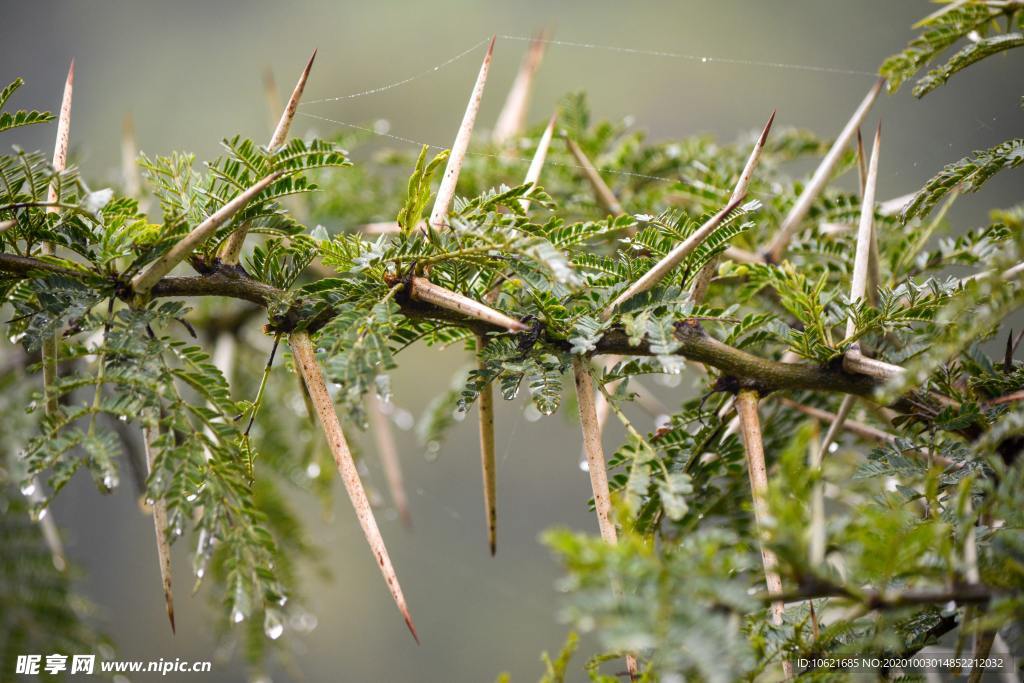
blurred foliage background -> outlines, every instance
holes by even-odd
[[[68,60],[77,60],[72,153],[86,177],[118,183],[122,117],[133,117],[140,148],[150,155],[183,148],[212,159],[224,135],[266,136],[270,121],[262,80],[269,68],[284,92],[314,46],[320,50],[304,100],[338,97],[395,83],[445,61],[490,35],[528,36],[542,27],[553,31],[555,40],[711,57],[709,61],[551,44],[541,67],[531,109],[531,124],[547,118],[555,102],[569,90],[586,90],[596,118],[630,119],[657,140],[707,132],[729,141],[760,125],[774,107],[782,125],[808,128],[825,137],[834,135],[872,82],[872,76],[779,66],[785,64],[870,72],[911,38],[910,24],[931,9],[919,0],[742,2],[738,0],[618,3],[471,2],[454,0],[379,3],[251,0],[148,2],[113,0],[78,2],[0,0],[0,58],[3,79],[26,78],[18,104],[56,111]],[[312,499],[299,502],[322,554],[321,569],[306,584],[317,627],[298,643],[297,667],[307,680],[483,681],[509,670],[513,681],[534,680],[541,670],[537,653],[561,644],[565,628],[558,623],[557,568],[537,536],[553,524],[594,532],[587,477],[579,468],[579,428],[561,416],[532,425],[521,403],[498,402],[500,543],[496,559],[486,553],[474,420],[457,427],[435,461],[408,431],[398,435],[415,527],[407,532],[392,511],[382,514],[383,529],[424,642],[419,648],[408,638],[381,583],[347,501],[339,495],[327,510]],[[164,618],[149,518],[140,515],[130,486],[104,498],[82,476],[53,505],[72,559],[83,571],[80,584],[125,659],[208,659],[213,641],[207,602],[179,595],[178,636],[170,638]],[[888,135],[879,183],[882,200],[916,189],[945,163],[1019,133],[1022,113],[1004,87],[1022,79],[1012,60],[996,58],[919,103],[905,90],[877,103]],[[383,93],[304,106],[305,112],[348,123],[386,128],[391,134],[441,146],[451,144],[483,48],[442,69]],[[419,350],[393,376],[397,406],[417,416],[464,364],[463,353]],[[481,136],[496,116],[527,43],[500,37],[477,131]],[[981,221],[980,207],[1006,205],[1019,198],[1020,171],[997,177],[976,200],[954,208],[953,223],[966,228]],[[12,136],[25,149],[51,149],[53,129],[47,125]],[[341,126],[300,116],[294,130],[331,134]],[[693,394],[685,375],[680,386],[658,388],[663,399],[674,404]],[[366,458],[370,484],[388,501],[377,459]],[[238,680],[243,671],[220,664],[206,680]],[[184,546],[174,549],[183,581],[188,567]],[[280,669],[274,679],[297,680],[300,671]],[[614,427],[605,435],[610,445],[621,438]]]

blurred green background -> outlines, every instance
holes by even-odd
[[[795,64],[869,72],[909,40],[912,23],[935,8],[922,0],[838,0],[634,2],[331,2],[94,0],[74,2],[1,0],[0,5],[0,79],[28,81],[12,105],[57,110],[68,60],[76,58],[72,153],[94,187],[119,182],[120,128],[126,113],[134,118],[140,148],[151,155],[181,148],[212,159],[222,137],[236,133],[263,139],[270,123],[261,80],[268,67],[286,92],[314,46],[320,51],[304,98],[309,101],[373,89],[428,70],[491,35],[526,36],[546,26],[557,40],[707,56],[711,62],[559,45],[548,47],[531,106],[531,122],[545,119],[564,92],[587,90],[596,118],[632,118],[657,139],[708,131],[728,140],[759,126],[775,107],[779,125],[807,127],[826,137],[836,133],[872,83],[871,76],[745,63]],[[382,527],[424,644],[417,648],[403,628],[343,494],[326,517],[313,500],[299,502],[333,577],[310,575],[306,593],[318,626],[295,643],[297,669],[271,672],[279,680],[385,681],[487,681],[508,670],[516,683],[538,678],[540,650],[557,650],[565,635],[558,621],[557,568],[537,539],[542,529],[560,524],[597,533],[588,509],[589,479],[579,468],[579,436],[570,411],[534,424],[518,404],[502,404],[498,416],[499,551],[493,560],[486,551],[474,415],[456,427],[437,460],[430,463],[410,432],[399,435],[415,529],[404,531],[391,510],[382,510]],[[73,560],[85,570],[80,583],[125,659],[210,659],[215,648],[206,600],[188,597],[190,566],[183,546],[176,549],[178,636],[171,638],[164,617],[149,519],[139,514],[130,486],[103,498],[81,477],[53,505]],[[947,162],[1020,133],[1022,70],[1014,57],[988,60],[919,103],[906,92],[880,100],[874,113],[885,121],[879,192],[883,200],[913,191]],[[358,125],[386,119],[395,135],[439,145],[451,144],[483,47],[450,65],[398,88],[368,96],[308,105],[303,111]],[[466,361],[464,353],[412,350],[393,379],[398,406],[418,415]],[[527,43],[500,37],[478,127],[491,127]],[[1020,201],[1022,173],[1001,176],[953,212],[960,229],[984,218],[984,208]],[[22,147],[51,149],[53,126],[36,127],[13,139]],[[220,664],[203,680],[240,680],[246,672],[238,663]],[[670,406],[690,393],[690,379],[658,390]],[[335,125],[299,116],[294,130],[332,133]],[[383,477],[374,458],[367,458],[369,484],[383,491]],[[620,434],[613,428],[606,437],[609,447]]]

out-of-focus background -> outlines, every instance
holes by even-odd
[[[311,101],[370,90],[423,73],[496,33],[500,36],[478,128],[491,126],[527,44],[517,39],[547,27],[562,44],[550,45],[540,70],[530,120],[544,120],[563,93],[582,88],[589,93],[596,118],[630,117],[657,139],[708,131],[728,141],[758,126],[777,107],[779,125],[807,127],[824,136],[834,135],[870,86],[878,64],[912,37],[911,24],[935,8],[923,0],[790,0],[767,3],[720,0],[645,2],[475,2],[452,0],[382,2],[93,0],[89,2],[0,0],[0,80],[27,79],[14,106],[57,110],[68,61],[76,58],[72,154],[94,184],[118,182],[120,128],[125,114],[133,116],[140,148],[150,154],[184,149],[212,159],[222,137],[236,133],[262,139],[270,124],[261,78],[268,67],[286,92],[314,46],[320,50],[304,99]],[[387,681],[488,681],[507,670],[515,683],[537,679],[541,649],[557,650],[566,631],[558,622],[557,569],[537,535],[552,524],[597,532],[586,506],[589,479],[579,467],[579,429],[565,413],[534,423],[519,404],[502,404],[498,413],[499,552],[493,560],[486,551],[474,417],[458,425],[436,461],[428,461],[411,433],[399,434],[415,529],[405,531],[390,510],[382,513],[382,528],[424,643],[418,648],[406,634],[343,495],[326,516],[313,500],[298,502],[333,574],[329,580],[311,573],[306,586],[318,627],[297,642],[296,668],[271,672],[277,680]],[[64,529],[70,556],[84,571],[80,587],[100,608],[100,618],[125,659],[211,659],[214,643],[206,600],[189,597],[189,564],[183,548],[176,549],[178,635],[171,638],[163,612],[150,521],[139,513],[129,486],[104,498],[81,476],[52,509]],[[1022,130],[1020,60],[1013,57],[987,60],[919,103],[906,91],[882,98],[875,109],[885,126],[879,190],[884,200],[916,189],[943,164],[1012,136]],[[439,145],[450,145],[481,57],[483,46],[449,65],[384,92],[305,106],[304,112],[357,125],[385,119],[394,135]],[[466,360],[463,353],[413,350],[393,379],[397,405],[418,415]],[[983,208],[1020,201],[1021,172],[999,176],[979,196],[963,199],[953,216],[961,229],[984,219]],[[50,149],[54,128],[39,126],[13,138],[22,147]],[[204,680],[240,680],[246,673],[238,664],[219,664]],[[337,124],[299,116],[295,130],[331,133]],[[662,398],[677,402],[692,391],[685,378],[680,386],[659,388]],[[383,490],[383,475],[370,457],[368,479]],[[605,48],[674,53],[668,56]]]

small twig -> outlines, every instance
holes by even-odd
[[[165,600],[165,606],[171,629],[175,633],[175,619],[171,571],[171,560],[169,542],[167,536],[167,512],[166,503],[162,500],[154,498],[150,504],[154,525],[157,549],[158,563]],[[148,475],[152,477],[156,457],[153,444],[160,436],[159,426],[143,427],[143,441]]]
[[[242,437],[248,439],[257,414],[260,408],[276,354],[282,334],[278,333],[274,338],[273,344],[262,374],[261,379],[256,396],[253,402],[248,421]],[[250,478],[252,478],[252,472],[250,467]],[[222,374],[225,374],[222,368]]]
[[[400,459],[391,423],[385,411],[385,405],[372,390],[368,396],[368,404],[367,411],[376,447],[388,485],[390,495],[403,525],[409,530],[412,526],[412,520],[404,485]]]
[[[552,114],[546,127],[539,141],[524,180],[524,184],[537,185],[543,168],[553,135],[558,113],[557,111]],[[524,211],[529,209],[530,203],[529,198],[522,198],[520,203]]]
[[[759,536],[763,533],[769,514],[767,498],[768,490],[768,483],[761,428],[758,413],[758,394],[754,391],[741,389],[736,398],[736,407],[744,444],[751,488],[755,521]],[[767,589],[770,596],[782,596],[782,581],[777,569],[778,561],[773,551],[768,548],[762,539],[760,545]],[[776,598],[771,604],[772,622],[777,626],[783,626],[785,606],[781,599]],[[793,672],[792,663],[784,660],[783,669],[787,679],[792,678]]]
[[[564,139],[577,164],[592,188],[597,203],[610,215],[619,216],[624,214],[624,209],[619,201],[600,175],[591,161],[575,141],[566,136]]]
[[[775,236],[766,249],[768,256],[775,262],[779,261],[809,210],[813,202],[821,192],[830,178],[832,172],[881,90],[885,79],[879,79],[864,98],[835,141],[783,222]]]
[[[132,281],[132,289],[139,296],[148,294],[155,284],[183,260],[201,243],[207,239],[222,225],[242,209],[273,182],[284,174],[276,170],[239,194],[201,223],[153,263],[144,271],[135,276]]]
[[[308,333],[300,331],[291,333],[289,340],[296,362],[309,393],[327,441],[335,460],[345,488],[356,512],[358,520],[394,600],[415,640],[419,644],[419,639],[398,580],[350,451],[322,372],[317,362],[314,348]]]
[[[453,144],[431,213],[429,221],[430,225],[439,229],[447,225],[447,218],[450,206],[454,197],[459,176],[469,145],[485,87],[492,58],[496,36],[491,39],[481,66],[461,123]]]
[[[480,389],[478,405],[480,454],[488,540],[491,556],[496,554],[496,472],[493,387],[490,381]],[[482,372],[486,369],[482,354],[487,340],[482,334],[477,339],[477,359],[478,367]]]
[[[513,333],[523,332],[528,329],[526,325],[488,306],[463,295],[434,284],[425,278],[413,276],[409,284],[409,295],[413,299],[427,303],[504,328]]]
[[[492,140],[496,146],[504,146],[509,140],[522,134],[525,124],[533,82],[545,52],[547,33],[542,30],[530,44],[507,96],[502,109],[496,121],[492,135]]]
[[[704,241],[743,201],[744,195],[732,198],[725,207],[709,219],[613,300],[602,312],[602,319],[608,319],[623,304],[633,297],[649,290],[664,278]]]
[[[284,144],[308,79],[317,52],[315,48],[302,72],[284,109],[267,146],[268,151],[273,152]],[[245,239],[249,229],[249,225],[247,221],[241,225],[227,237],[220,249],[220,258],[223,263],[230,265],[234,265],[238,263]]]

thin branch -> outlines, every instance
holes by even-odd
[[[787,215],[775,236],[766,249],[767,255],[775,262],[779,261],[809,210],[813,202],[824,188],[840,158],[880,92],[885,80],[880,78],[867,94],[843,129],[818,167],[802,193]]]
[[[870,398],[883,383],[872,377],[825,365],[769,360],[725,344],[691,325],[680,322],[675,331],[679,346],[674,355],[717,368],[744,388],[755,388],[764,393],[782,390],[814,390],[853,394]],[[286,293],[233,271],[218,270],[210,274],[191,277],[164,277],[149,292],[154,297],[218,296],[241,299],[265,306],[281,300]],[[429,306],[419,302],[402,302],[402,314],[410,317],[447,323],[478,333],[506,330],[523,331],[522,324],[500,313],[501,322],[479,317],[455,304],[467,301],[489,313],[494,310],[435,285],[429,286],[440,291],[448,307]],[[0,271],[28,278],[35,272],[50,272],[81,278],[82,272],[54,263],[11,254],[0,254]],[[623,329],[614,326],[601,337],[592,355],[614,354],[636,356],[657,355],[645,341],[633,346]],[[567,342],[544,336],[544,341],[558,348],[569,349]],[[283,315],[284,325],[294,325],[302,320]],[[330,310],[317,315],[317,320],[330,319]],[[413,282],[428,282],[423,278],[414,278]]]
[[[620,306],[633,297],[651,289],[670,273],[712,233],[741,203],[745,194],[738,197],[733,197],[724,208],[709,219],[625,290],[605,308],[602,314],[602,319],[608,319]]]
[[[479,436],[482,476],[488,540],[491,556],[496,554],[496,472],[493,387],[490,381],[480,391],[478,404]],[[485,370],[485,363],[481,354],[486,344],[486,338],[482,335],[477,337],[477,357],[478,367],[481,371]]]
[[[157,549],[158,564],[165,601],[165,606],[171,629],[175,632],[175,619],[171,572],[171,561],[170,548],[167,533],[167,509],[165,501],[155,498],[150,505],[154,524]],[[144,427],[143,432],[143,441],[148,475],[152,476],[156,455],[154,451],[153,442],[159,438],[159,427]]]
[[[139,295],[146,295],[156,284],[161,279],[183,260],[201,243],[210,237],[223,224],[242,209],[273,182],[284,174],[276,170],[239,194],[195,228],[158,259],[149,265],[147,269],[135,276],[132,281],[132,290]]]
[[[412,526],[412,520],[409,508],[398,451],[391,423],[386,412],[385,403],[371,390],[368,399],[368,415],[377,450],[388,485],[390,495],[403,524],[409,530]]]
[[[737,199],[746,195],[776,115],[776,111],[774,109],[754,146],[731,194],[730,199]],[[703,301],[711,281],[717,271],[722,254],[719,254],[712,258],[699,272],[695,278],[690,297],[696,305]]]
[[[515,333],[528,330],[526,325],[498,311],[470,298],[437,285],[422,277],[413,277],[410,281],[410,297],[415,300],[427,303],[479,320]]]
[[[754,515],[759,537],[763,533],[769,514],[767,498],[768,484],[761,429],[758,413],[758,393],[748,390],[742,390],[737,394],[736,405],[744,444],[752,495]],[[785,608],[784,602],[777,597],[782,595],[782,581],[777,569],[778,561],[773,551],[768,548],[762,539],[760,546],[768,594],[777,598],[771,602],[772,621],[777,626],[782,626]],[[793,676],[792,663],[783,660],[783,669],[787,680]]]
[[[600,175],[596,168],[576,142],[568,137],[563,137],[577,164],[592,188],[597,203],[610,215],[619,216],[624,214],[624,209],[619,201]]]
[[[840,425],[843,429],[864,438],[884,443],[894,443],[897,437],[893,434],[854,420],[844,419]],[[786,406],[811,417],[834,424],[838,424],[838,415],[828,411],[798,403],[790,399],[781,398],[780,402]]]
[[[871,610],[884,610],[926,605],[940,605],[952,602],[963,605],[986,604],[999,595],[988,587],[983,585],[962,586],[952,589],[886,590],[865,590],[841,585],[819,579],[815,579],[795,592],[782,595],[783,601],[792,602],[823,598],[836,598],[856,602]],[[770,593],[760,598],[765,602],[773,601],[778,598]]]
[[[533,83],[545,51],[547,35],[545,31],[540,31],[531,43],[523,59],[492,132],[492,140],[496,146],[504,146],[509,140],[522,134],[525,124]]]
[[[324,376],[317,362],[314,347],[307,332],[294,332],[288,338],[297,364],[314,405],[323,431],[362,529],[394,600],[415,640],[419,644],[419,639],[407,607],[406,602],[351,454],[332,400],[328,392]]]
[[[481,66],[461,123],[455,138],[430,216],[429,224],[437,229],[447,225],[447,218],[450,206],[454,197],[459,176],[469,145],[485,87],[492,58],[496,36],[491,39]]]
[[[268,151],[273,152],[284,144],[308,79],[317,51],[314,49],[296,84],[276,126],[268,144]],[[231,265],[237,264],[250,226],[247,221],[239,226],[225,241],[220,250],[220,257],[222,262]]]
[[[524,180],[524,184],[537,185],[543,168],[553,135],[558,113],[556,110],[551,116],[547,125],[539,141]],[[520,203],[524,211],[529,209],[530,203],[529,198],[522,198]]]

